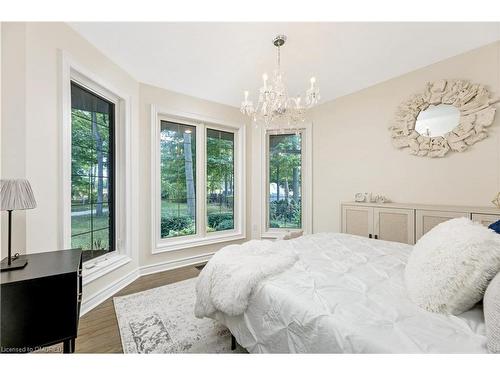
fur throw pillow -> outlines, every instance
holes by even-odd
[[[486,290],[483,302],[484,315],[486,328],[487,344],[489,351],[493,353],[500,353],[500,272],[490,283]]]
[[[421,307],[429,311],[458,315],[468,310],[481,300],[490,280],[496,275],[500,268],[500,236],[491,230],[466,218],[458,218],[441,223],[424,235],[416,244],[408,260],[405,271],[406,286],[411,300]]]

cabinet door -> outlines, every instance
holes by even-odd
[[[416,239],[417,241],[426,233],[434,227],[439,224],[448,220],[455,218],[461,217],[465,217],[470,218],[470,213],[466,212],[439,211],[427,210],[420,210],[416,209]]]
[[[472,219],[474,222],[478,222],[487,227],[493,223],[499,220],[500,220],[500,215],[490,214],[482,214],[472,213]]]
[[[410,244],[415,244],[415,236],[414,219],[415,213],[413,209],[376,208],[374,208],[374,235],[379,239]]]
[[[344,205],[342,208],[342,232],[345,233],[367,237],[373,233],[373,207],[356,206],[352,206]]]

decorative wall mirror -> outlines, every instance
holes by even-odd
[[[490,98],[490,93],[483,85],[470,83],[464,80],[441,80],[427,83],[424,93],[416,95],[401,104],[398,109],[393,123],[390,128],[393,145],[398,148],[409,148],[410,153],[417,156],[444,157],[450,150],[462,152],[475,143],[487,137],[487,128],[493,123],[496,109],[493,104],[500,102],[500,98]]]

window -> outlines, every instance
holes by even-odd
[[[287,229],[298,229],[302,228],[303,215],[302,192],[302,166],[303,162],[302,153],[302,131],[297,133],[285,134],[277,133],[268,135],[268,155],[267,178],[267,224],[268,229],[273,230],[280,228]]]
[[[83,251],[83,260],[86,261],[115,250],[114,221],[114,160],[113,156],[114,148],[114,104],[73,82],[71,86],[71,246],[75,248],[80,247]]]
[[[152,124],[157,130],[151,134],[153,147],[151,152],[153,168],[152,181],[152,225],[153,253],[181,249],[189,247],[235,240],[244,238],[244,193],[243,132],[239,125],[218,123],[211,121],[204,122],[201,118],[193,118],[191,114],[173,114],[165,115],[152,106]]]
[[[207,232],[216,232],[234,229],[234,133],[227,132],[208,128],[206,140],[206,165],[207,181],[206,185],[207,213]]]
[[[175,237],[196,234],[196,127],[161,120],[160,148],[161,184],[161,238]]]

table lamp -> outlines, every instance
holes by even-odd
[[[25,179],[2,179],[0,182],[0,211],[8,211],[8,257],[3,259],[1,262],[1,272],[24,268],[28,261],[23,257],[16,255],[12,258],[11,248],[12,232],[12,210],[19,210],[32,209],[36,207],[36,203],[29,181]]]

